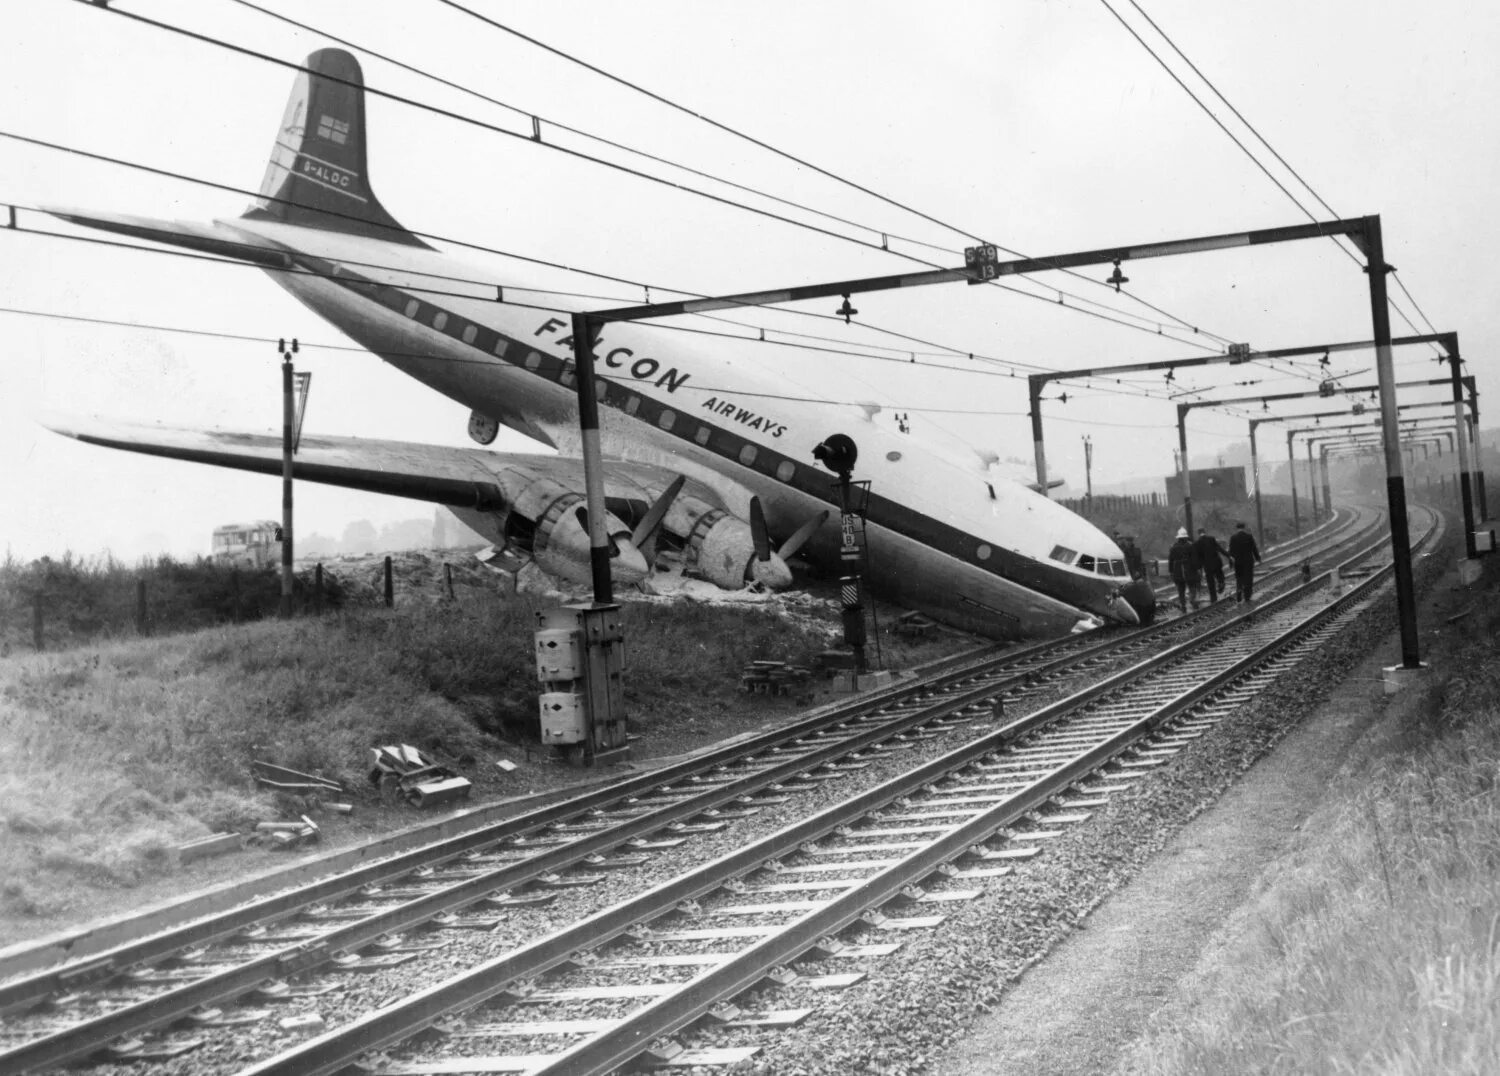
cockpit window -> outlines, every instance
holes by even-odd
[[[1086,554],[1082,554],[1079,558],[1076,566],[1083,571],[1093,571],[1095,566],[1095,559],[1092,555]]]
[[[1050,553],[1050,559],[1061,562],[1065,564],[1071,564],[1077,555],[1077,552],[1057,544]]]
[[[1113,559],[1108,562],[1110,570],[1109,574],[1118,577],[1123,577],[1128,575],[1128,570],[1125,562],[1121,559]]]

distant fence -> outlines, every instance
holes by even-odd
[[[0,562],[0,656],[19,650],[61,649],[103,639],[196,630],[223,624],[274,618],[279,614],[281,589],[280,568],[232,567],[201,558],[194,562],[179,562],[165,557],[129,568],[109,558],[87,561],[70,557]],[[394,606],[398,592],[419,592],[430,598],[455,600],[454,580],[492,584],[494,574],[476,564],[456,566],[417,553],[367,562],[300,567],[294,577],[293,608],[295,615],[315,615],[353,604]]]
[[[1157,508],[1165,506],[1165,495],[1156,493],[1133,495],[1100,495],[1057,499],[1059,503],[1076,513],[1086,517],[1095,513],[1103,513],[1116,512],[1126,508],[1141,507]]]

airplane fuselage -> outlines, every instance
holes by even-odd
[[[837,480],[813,460],[813,449],[834,432],[851,436],[860,449],[855,479],[869,482],[867,536],[871,582],[877,594],[968,629],[999,637],[1067,632],[1087,617],[1134,622],[1137,614],[1120,593],[1130,583],[1119,548],[1091,523],[1020,484],[990,475],[976,452],[971,464],[876,421],[867,408],[791,400],[765,366],[763,345],[756,340],[686,337],[670,328],[641,322],[607,324],[594,351],[601,419],[601,448],[606,456],[668,468],[712,487],[730,510],[745,516],[751,496],[760,498],[771,532],[785,535],[825,508],[833,512],[805,548],[809,559],[829,567],[837,566],[840,543]],[[484,277],[438,251],[267,221],[218,222],[255,245],[272,244],[289,253],[294,269],[268,272],[310,308],[401,370],[459,403],[570,456],[581,447],[569,315],[583,305],[555,293],[517,290],[505,296],[470,282]]]

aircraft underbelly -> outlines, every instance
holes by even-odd
[[[571,394],[507,362],[489,358],[430,327],[394,315],[380,305],[357,295],[341,285],[314,276],[269,273],[274,279],[316,313],[408,375],[469,408],[475,409],[544,444],[555,445],[546,428],[575,420],[576,410],[570,406]]]

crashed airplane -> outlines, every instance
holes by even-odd
[[[746,352],[755,344],[719,338],[689,347],[663,326],[614,322],[605,327],[594,352],[613,576],[620,587],[647,582],[666,551],[689,573],[724,588],[787,588],[794,578],[786,562],[795,552],[833,571],[840,561],[839,492],[813,450],[836,432],[854,439],[869,488],[866,531],[872,552],[866,579],[873,593],[957,627],[997,638],[1054,635],[1104,624],[1149,622],[1156,606],[1150,587],[1130,579],[1121,550],[1096,527],[1020,482],[1002,477],[977,452],[900,433],[872,421],[879,408],[789,400]],[[255,264],[322,317],[393,366],[470,409],[471,449],[349,438],[303,436],[294,463],[294,477],[447,505],[512,559],[578,585],[590,579],[589,535],[580,517],[584,487],[569,317],[582,303],[545,291],[508,299],[489,285],[456,286],[482,277],[401,226],[374,195],[367,172],[365,97],[360,66],[348,52],[329,48],[314,53],[296,79],[256,203],[240,217],[205,225],[67,209],[48,210],[73,223]],[[91,444],[280,475],[282,442],[275,435],[170,428],[95,418],[49,422],[56,431]],[[558,451],[556,456],[489,451],[502,424]]]

